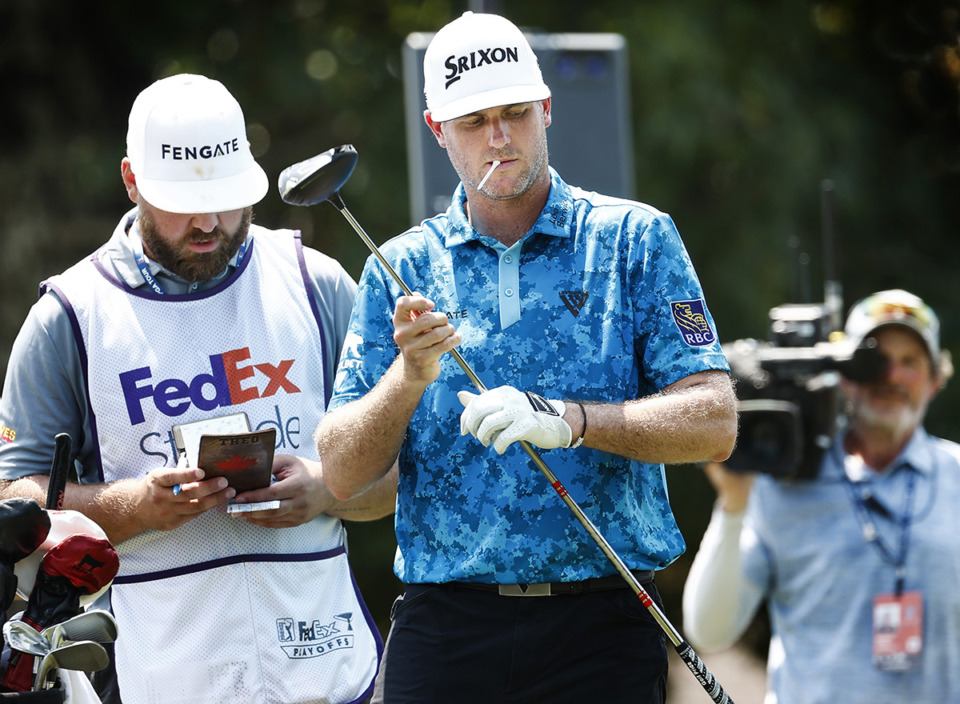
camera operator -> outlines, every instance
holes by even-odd
[[[879,378],[871,382],[840,380],[846,407],[846,423],[825,452],[816,477],[785,480],[766,473],[741,473],[714,462],[704,467],[718,494],[717,503],[686,582],[683,599],[685,633],[694,646],[706,650],[728,647],[745,631],[761,602],[766,599],[771,625],[766,703],[797,704],[820,702],[901,702],[941,704],[960,700],[960,603],[956,590],[960,577],[960,445],[928,435],[921,425],[928,406],[952,373],[949,355],[939,349],[939,318],[921,299],[903,290],[887,290],[869,296],[853,306],[846,323],[846,336],[858,345],[871,338],[887,362]]]

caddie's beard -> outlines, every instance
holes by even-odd
[[[177,243],[170,243],[161,236],[148,208],[140,207],[138,218],[138,224],[144,249],[156,261],[168,270],[189,282],[205,281],[214,278],[223,272],[229,262],[233,258],[246,238],[252,221],[253,207],[244,208],[241,222],[234,233],[229,233],[218,226],[209,234],[195,227],[185,232]],[[187,246],[191,242],[206,242],[216,238],[221,244],[213,252],[203,253],[196,253]]]

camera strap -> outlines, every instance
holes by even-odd
[[[865,483],[852,481],[844,471],[844,478],[849,490],[864,539],[876,547],[884,561],[894,566],[896,576],[895,593],[898,597],[903,593],[906,559],[909,546],[909,534],[913,516],[913,505],[917,476],[917,471],[905,464],[904,469],[909,472],[902,514],[896,521],[900,529],[899,549],[895,555],[892,547],[884,542],[874,521],[871,511],[893,520],[897,518],[873,496],[872,490]]]

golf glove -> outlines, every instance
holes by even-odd
[[[485,446],[493,445],[498,454],[503,454],[510,444],[517,441],[526,441],[542,449],[563,448],[569,447],[572,437],[571,427],[561,418],[566,408],[564,402],[559,400],[549,400],[531,392],[522,392],[510,386],[502,386],[479,395],[466,391],[458,391],[458,398],[465,407],[461,417],[461,435],[472,434]]]

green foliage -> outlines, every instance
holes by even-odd
[[[960,352],[960,322],[953,271],[960,245],[952,236],[958,213],[960,55],[957,50],[958,2],[930,0],[830,0],[784,3],[647,0],[640,2],[557,0],[552,3],[497,3],[498,10],[523,27],[550,32],[618,32],[628,39],[637,197],[673,214],[698,269],[723,339],[766,336],[766,310],[782,302],[822,299],[821,186],[825,178],[834,182],[838,269],[847,304],[876,289],[903,286],[923,296],[942,314],[945,346]],[[187,70],[222,80],[243,104],[255,153],[273,180],[285,166],[342,143],[353,143],[361,156],[357,170],[342,192],[348,207],[378,243],[410,226],[400,46],[412,31],[433,31],[468,7],[452,0],[374,0],[363,4],[328,1],[171,0],[151,9],[137,4],[8,0],[0,6],[0,81],[6,101],[0,117],[0,267],[0,369],[41,280],[67,267],[103,242],[129,205],[119,178],[128,110],[137,93],[156,78]],[[262,225],[303,229],[306,242],[341,260],[358,277],[367,252],[334,208],[292,208],[272,191],[256,210]],[[396,584],[390,572],[392,528],[387,519],[351,531],[358,578],[382,627]],[[684,469],[671,473],[674,500],[694,548],[709,504],[709,488]],[[949,387],[933,408],[930,429],[960,441],[951,419],[960,411],[959,395]],[[679,603],[678,587],[665,575],[667,602]]]

